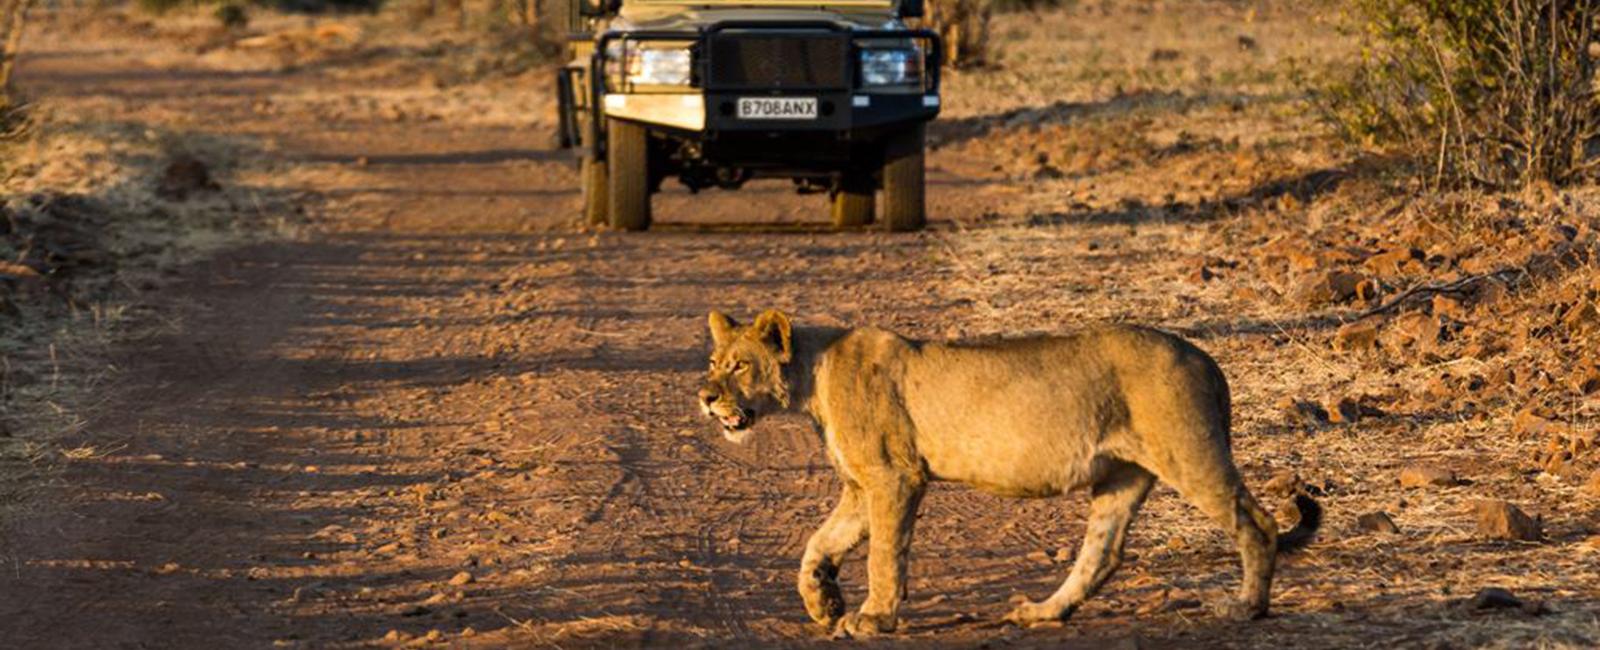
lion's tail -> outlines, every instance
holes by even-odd
[[[1299,520],[1293,528],[1277,536],[1277,551],[1282,552],[1292,552],[1302,549],[1313,540],[1322,522],[1323,512],[1321,506],[1314,500],[1305,494],[1296,494],[1294,500],[1296,507],[1300,513]]]

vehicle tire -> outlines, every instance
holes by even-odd
[[[583,202],[584,223],[592,227],[607,225],[608,184],[607,177],[607,166],[605,162],[596,160],[591,156],[584,155],[580,167]]]
[[[889,137],[885,144],[882,174],[883,188],[883,207],[881,214],[883,224],[890,231],[913,231],[922,229],[926,223],[924,160],[924,125],[919,124]]]
[[[619,230],[640,231],[648,229],[651,221],[648,138],[646,130],[642,125],[612,118],[607,121],[608,218],[612,227]]]
[[[843,180],[840,187],[831,197],[832,218],[833,226],[841,228],[859,227],[872,223],[874,216],[874,189],[870,178],[864,179],[850,175]]]

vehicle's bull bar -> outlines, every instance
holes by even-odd
[[[907,39],[923,43],[923,58],[922,95],[938,95],[944,46],[939,35],[930,29],[855,29],[848,25],[830,21],[741,21],[716,22],[702,29],[682,30],[605,31],[596,40],[586,81],[590,88],[588,109],[590,113],[589,137],[583,138],[595,160],[604,160],[606,146],[603,129],[605,96],[611,89],[606,66],[611,43],[620,42],[624,58],[627,43],[643,41],[688,41],[696,43],[696,50],[703,53],[709,40],[719,33],[731,30],[759,31],[763,35],[776,35],[825,31],[834,33],[850,40],[847,78],[852,90],[857,86],[858,41]],[[694,63],[697,77],[702,80],[710,79],[710,57],[702,54]],[[575,76],[562,78],[570,85]],[[706,90],[697,86],[693,92],[702,93]]]

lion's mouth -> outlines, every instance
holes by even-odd
[[[751,418],[747,413],[742,410],[731,414],[718,414],[717,419],[725,431],[734,432],[743,431],[749,428],[751,424]]]
[[[751,433],[749,429],[754,419],[750,412],[743,409],[737,409],[732,413],[725,414],[719,413],[708,413],[720,424],[724,438],[735,444],[742,444],[747,441]]]

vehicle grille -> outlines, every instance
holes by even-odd
[[[718,34],[712,39],[710,57],[710,87],[749,89],[773,88],[794,89],[846,89],[849,77],[849,40],[829,35],[755,35],[747,33]]]

